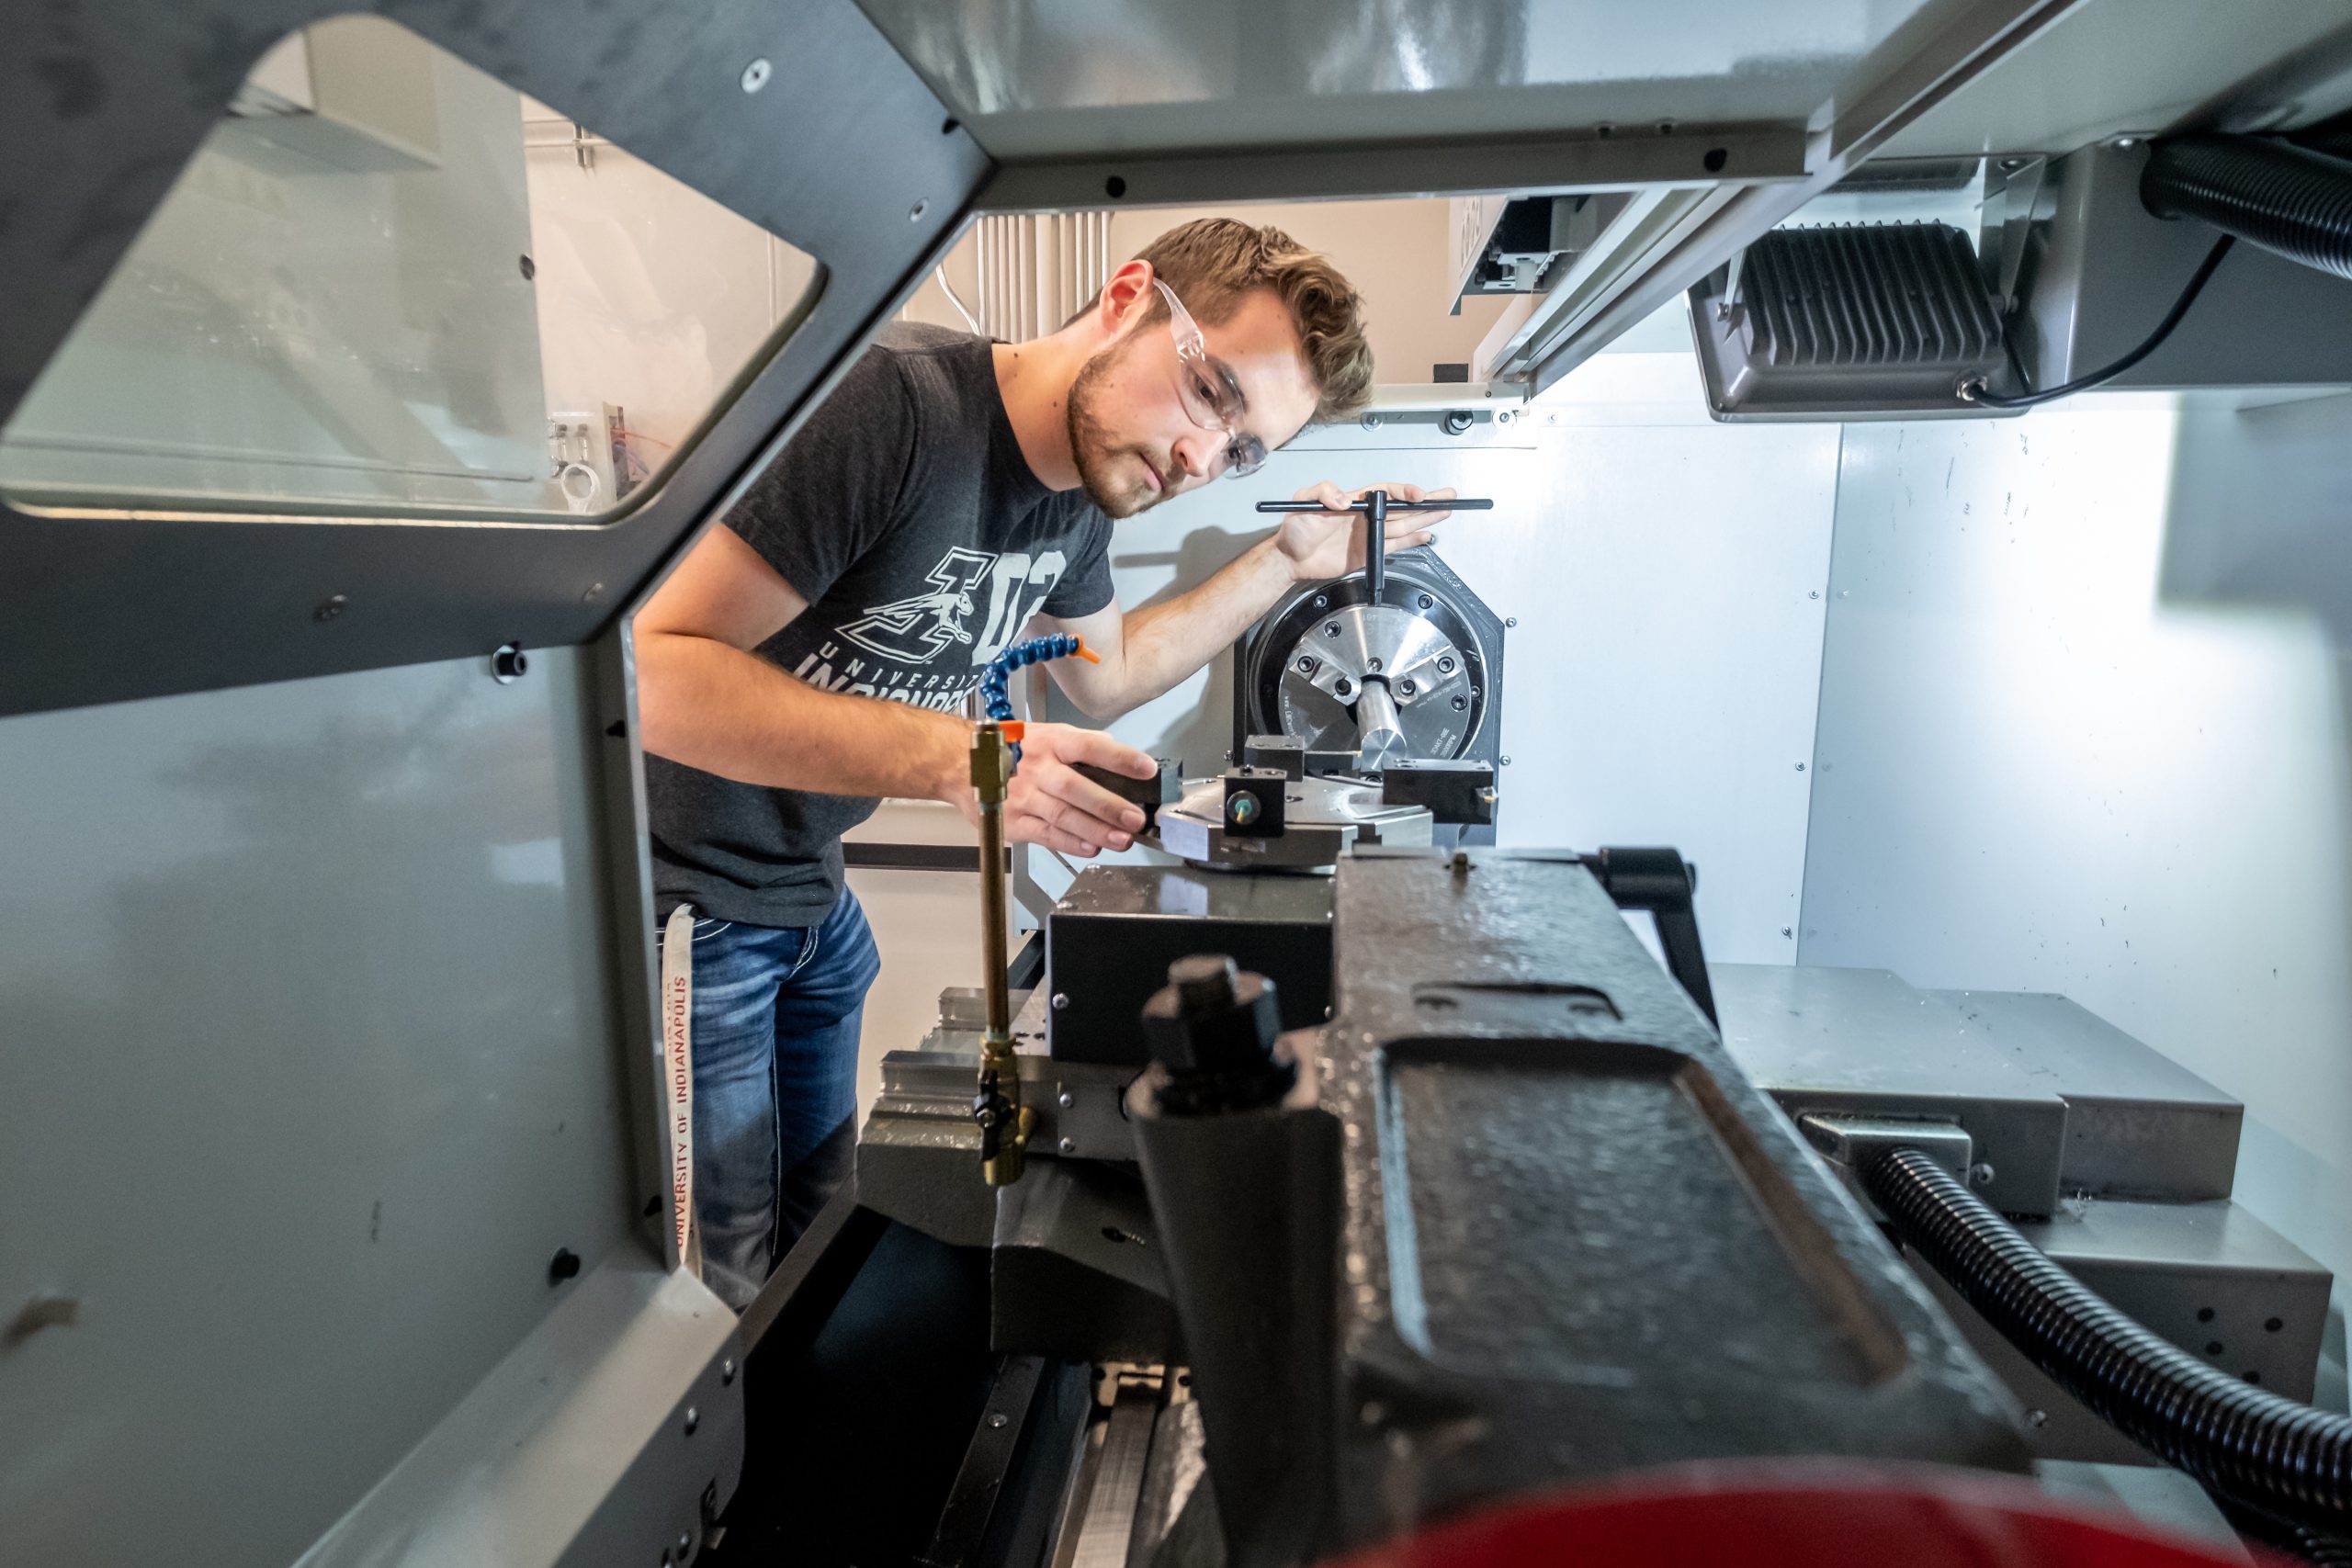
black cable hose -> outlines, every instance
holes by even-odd
[[[2233,244],[2235,236],[2224,235],[2211,250],[2161,322],[2135,348],[2101,368],[2052,388],[2014,395],[2001,395],[1990,391],[1983,376],[1974,376],[1962,382],[1958,390],[1962,400],[2005,409],[2029,408],[2100,385],[2133,367],[2155,351],[2175,331]]]
[[[2210,1496],[2231,1527],[2245,1540],[2257,1541],[2320,1568],[2352,1568],[2352,1541],[2319,1532],[2305,1525],[2292,1523],[2251,1507],[2222,1493],[2209,1490]]]
[[[2224,133],[2199,133],[2156,142],[2143,172],[2140,189],[2143,204],[2159,219],[2192,218],[2287,258],[2352,280],[2352,163],[2283,141]]]
[[[1972,378],[1958,389],[1963,400],[2002,409],[2028,408],[2105,383],[2142,362],[2170,336],[2237,238],[2310,266],[2352,280],[2352,162],[2282,140],[2209,131],[2167,140],[2155,144],[2141,175],[2142,205],[2160,219],[2198,219],[2223,232],[2160,324],[2134,349],[2109,366],[2055,387],[2008,397],[1992,392],[1982,378]],[[2352,132],[2338,129],[2324,144],[2332,150],[2352,141]]]
[[[1905,1244],[1924,1257],[1990,1324],[2060,1385],[2125,1436],[2218,1491],[2282,1520],[2308,1526],[2322,1536],[2342,1535],[2352,1523],[2352,1417],[2322,1411],[2250,1385],[2164,1341],[2086,1290],[1924,1153],[1893,1148],[1864,1164],[1861,1185]]]

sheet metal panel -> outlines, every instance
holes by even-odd
[[[1885,970],[1720,964],[1710,967],[1725,1046],[1746,1072],[1792,1116],[1818,1111],[1951,1121],[1971,1134],[1976,1161],[1993,1173],[1978,1189],[1986,1201],[2006,1213],[2052,1213],[2060,1192],[2068,1110],[2061,1095],[1967,1022],[1957,1005],[1917,992]]]
[[[1965,1025],[2008,1055],[2030,1077],[2063,1096],[2068,1106],[2066,1147],[2062,1167],[2062,1186],[2066,1192],[2193,1202],[2230,1197],[2233,1183],[2243,1111],[2240,1102],[2064,997],[2046,994],[1966,991],[1928,993],[1957,1008]]]
[[[639,1192],[628,1122],[633,1052],[614,1000],[620,964],[605,912],[612,897],[585,654],[557,650],[504,686],[476,659],[31,716],[0,723],[0,1321],[39,1295],[74,1303],[71,1318],[0,1348],[0,1500],[11,1560],[239,1565],[289,1561],[339,1517],[571,1292],[549,1266],[567,1248],[587,1269],[633,1239]]]
[[[1850,88],[1854,68],[1914,17],[1935,8],[1928,0],[1832,0],[1826,4],[1760,6],[1734,0],[1678,0],[1632,10],[1611,0],[1400,0],[1341,6],[1304,0],[1265,6],[1159,0],[1107,11],[1066,0],[1023,0],[980,9],[943,0],[865,0],[866,11],[1000,159],[1023,161],[1117,149],[1298,147],[1373,142],[1406,136],[1552,135],[1605,125],[1652,135],[1661,120],[1689,126],[1804,126],[1819,107]]]

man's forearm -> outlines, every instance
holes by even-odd
[[[1122,623],[1123,659],[1120,682],[1111,701],[1099,705],[1115,716],[1166,692],[1204,665],[1256,622],[1295,581],[1288,561],[1271,539],[1257,544],[1195,588],[1179,596],[1125,614]]]
[[[711,638],[677,633],[639,634],[636,648],[643,747],[648,751],[711,773],[750,784],[842,795],[948,799],[967,775],[970,728],[959,717],[903,704],[821,692],[752,654]]]

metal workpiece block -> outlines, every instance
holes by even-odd
[[[2163,1203],[2068,1199],[2049,1221],[2020,1224],[2019,1232],[2107,1302],[2183,1350],[2290,1399],[2312,1399],[2333,1280],[2329,1270],[2235,1202]],[[2036,1369],[1938,1279],[1929,1280],[1964,1333],[2028,1411],[2030,1439],[2041,1458],[2141,1464],[2159,1462],[2100,1420]]]
[[[1285,832],[1286,807],[1290,798],[1290,775],[1283,768],[1246,766],[1229,770],[1220,776],[1223,804],[1221,817],[1229,832],[1241,832],[1266,838],[1279,838]]]
[[[1151,825],[1161,807],[1173,804],[1181,798],[1184,783],[1182,761],[1177,759],[1158,758],[1154,773],[1150,777],[1139,779],[1090,763],[1076,763],[1076,771],[1082,776],[1144,810],[1147,829]]]
[[[1588,871],[1572,861],[1485,851],[1460,857],[1390,855],[1343,862],[1336,877],[1336,1020],[1321,1033],[1320,1107],[1340,1123],[1341,1160],[1334,1548],[1355,1545],[1488,1498],[1660,1462],[1745,1455],[1865,1454],[2018,1469],[2027,1451],[1999,1388],[1862,1213],[1746,1075],[1684,991],[1657,965]]]
[[[1180,803],[1160,810],[1147,842],[1197,865],[1220,869],[1306,871],[1329,868],[1352,849],[1367,845],[1428,846],[1432,840],[1430,815],[1423,808],[1384,803],[1378,784],[1352,778],[1314,775],[1289,781],[1279,769],[1244,769],[1189,784]],[[1236,811],[1244,797],[1255,805]]]
[[[2007,1214],[2049,1215],[2059,1199],[2068,1122],[2068,1104],[2052,1083],[2027,1072],[2011,1053],[1968,1021],[1948,999],[1915,990],[1886,970],[1719,964],[1710,968],[1725,1048],[1751,1078],[1793,1119],[1814,1112],[1938,1121],[1961,1126],[1975,1144],[1971,1185],[1990,1206]]]
[[[1132,1168],[1080,1160],[1040,1160],[1030,1163],[1022,1180],[999,1190],[991,1244],[991,1348],[1000,1351],[1046,1355],[1062,1361],[1174,1363],[1182,1359],[1182,1347],[1152,1215],[1140,1179]]]
[[[1420,807],[1430,810],[1437,824],[1454,826],[1492,826],[1498,796],[1495,768],[1487,761],[1404,760],[1393,761],[1382,774],[1382,797],[1385,804]]]
[[[1924,993],[1956,1007],[1962,1021],[2035,1082],[2059,1094],[2069,1106],[2061,1180],[2064,1194],[2190,1202],[2228,1198],[2232,1192],[2243,1117],[2243,1105],[2205,1080],[2063,996],[2047,993],[1934,991]]]
[[[1238,875],[1187,867],[1098,864],[1082,869],[1047,918],[1045,1028],[1050,1054],[1057,1062],[1110,1064],[1138,1070],[1148,1058],[1140,1022],[1144,1005],[1167,982],[1169,964],[1192,953],[1220,953],[1275,982],[1284,1030],[1317,1026],[1328,1017],[1330,991],[1331,880],[1307,875]]]

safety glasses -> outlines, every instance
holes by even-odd
[[[1196,424],[1228,436],[1220,455],[1219,468],[1225,478],[1238,479],[1256,472],[1266,460],[1266,450],[1261,441],[1241,428],[1245,402],[1230,368],[1208,355],[1204,332],[1170,287],[1155,278],[1155,284],[1169,304],[1170,327],[1178,355],[1178,386],[1183,407]]]

